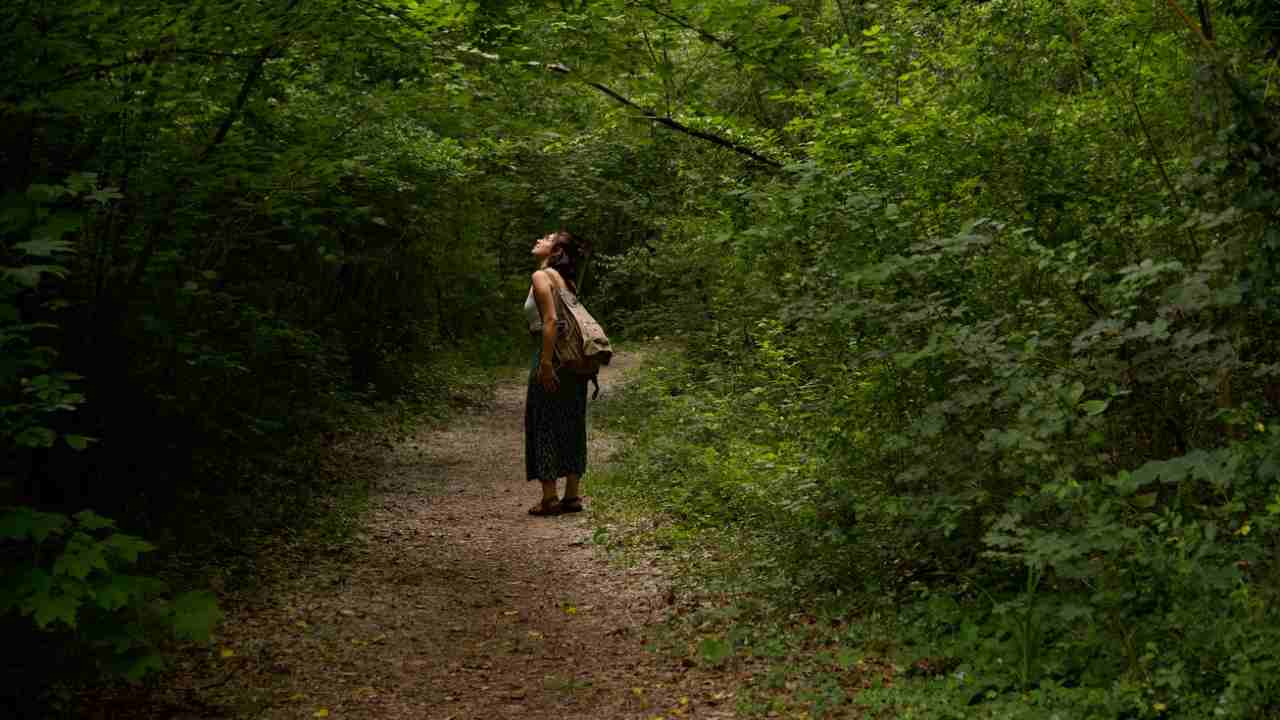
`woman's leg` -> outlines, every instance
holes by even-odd
[[[575,378],[576,382],[568,402],[563,451],[568,457],[569,466],[579,471],[575,473],[567,473],[562,509],[567,512],[575,512],[583,510],[580,499],[580,488],[581,474],[585,471],[587,463],[586,424],[587,394],[587,379],[583,377]]]
[[[583,510],[580,494],[580,475],[576,474],[571,474],[566,476],[566,484],[564,497],[560,504],[561,511],[569,513],[578,512]]]
[[[542,480],[540,481],[542,493],[542,501],[546,502],[558,500],[557,489],[557,481],[553,479],[554,480]]]
[[[556,515],[562,512],[557,493],[557,482],[554,480],[540,480],[541,490],[541,497],[540,501],[529,509],[529,514],[542,516],[549,515]]]

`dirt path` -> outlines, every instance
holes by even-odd
[[[590,482],[586,514],[534,519],[525,513],[538,491],[523,479],[522,424],[524,382],[522,374],[500,384],[493,406],[459,417],[447,431],[425,431],[409,442],[388,450],[359,542],[350,560],[298,568],[263,594],[263,602],[233,612],[214,651],[228,676],[186,696],[221,717],[290,718],[420,718],[431,720],[674,718],[730,718],[733,706],[714,678],[644,651],[646,628],[667,613],[666,584],[659,570],[643,565],[622,568],[609,564],[590,543]],[[601,380],[615,389],[640,358],[623,353]],[[607,462],[611,439],[593,430],[591,466]]]

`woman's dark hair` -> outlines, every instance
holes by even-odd
[[[548,260],[547,267],[554,269],[561,275],[576,293],[577,287],[578,270],[586,254],[586,246],[581,240],[567,230],[562,230],[554,233],[554,244],[552,252]]]

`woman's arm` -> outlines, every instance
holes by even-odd
[[[557,330],[557,318],[553,292],[555,287],[548,274],[539,271],[533,273],[533,295],[542,320],[542,349],[538,375],[540,381],[546,390],[554,392],[558,385],[553,366],[553,356]]]

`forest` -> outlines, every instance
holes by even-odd
[[[341,533],[366,488],[322,462],[327,447],[385,426],[446,418],[484,393],[498,370],[526,362],[519,309],[528,289],[532,238],[565,227],[591,243],[581,295],[619,343],[648,348],[651,364],[608,413],[629,439],[620,461],[594,485],[601,508],[662,518],[646,539],[598,530],[601,545],[647,542],[680,554],[688,575],[744,601],[706,622],[700,652],[715,665],[752,650],[761,627],[783,628],[794,613],[843,618],[841,642],[917,665],[911,681],[856,693],[825,675],[805,674],[804,717],[1271,718],[1280,715],[1280,45],[1280,5],[1266,0],[9,0],[0,7],[0,506],[0,715],[53,718],[85,688],[162,680],[174,649],[217,637],[221,595],[254,583],[256,560],[278,536]],[[825,641],[782,635],[812,661]],[[742,703],[743,718],[793,709]]]

